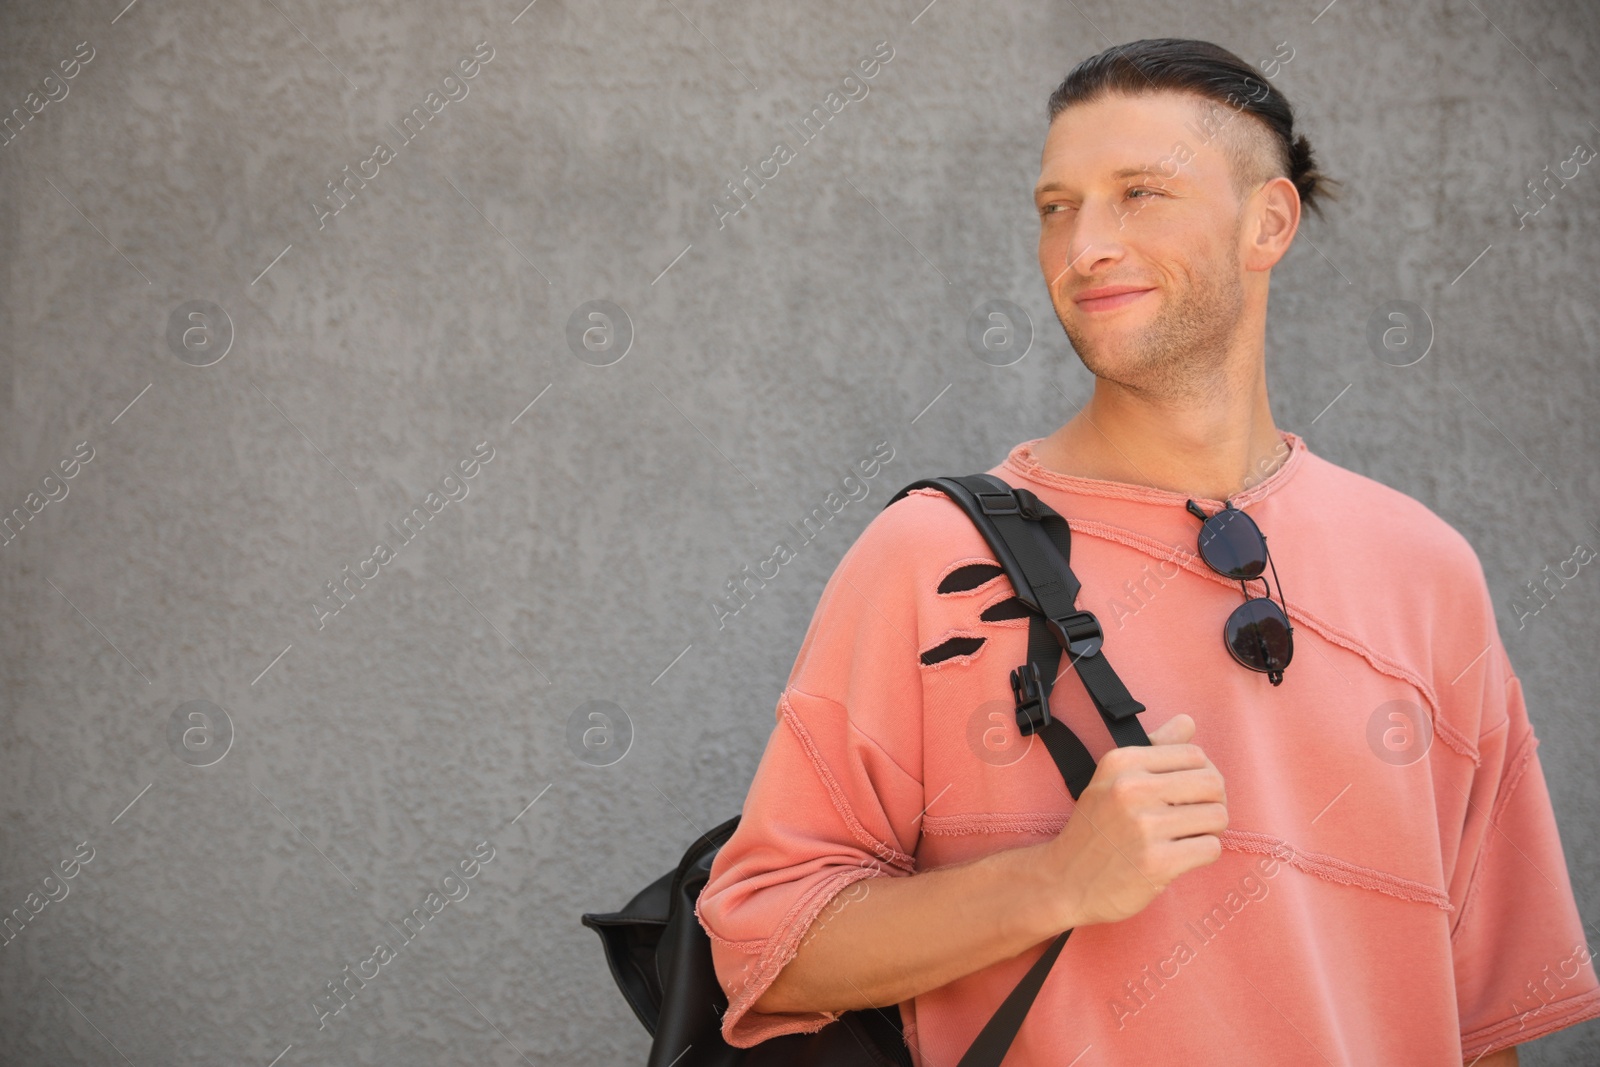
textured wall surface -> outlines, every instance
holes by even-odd
[[[1495,0],[1360,3],[763,3],[219,4],[10,2],[0,12],[0,173],[0,509],[25,509],[0,552],[0,909],[22,908],[62,861],[93,857],[0,951],[0,1062],[7,1064],[640,1064],[647,1037],[617,993],[583,911],[610,911],[675,862],[690,838],[738,811],[806,624],[836,560],[896,488],[920,476],[981,470],[1069,418],[1092,384],[1055,321],[1038,268],[1033,205],[1047,96],[1074,62],[1116,42],[1158,36],[1208,37],[1253,62],[1294,54],[1272,72],[1346,197],[1303,229],[1275,275],[1267,352],[1275,416],[1319,454],[1412,494],[1463,531],[1481,556],[1537,733],[1581,911],[1600,919],[1596,618],[1600,571],[1587,569],[1531,617],[1524,585],[1600,538],[1596,163],[1537,201],[1526,188],[1600,140],[1595,5]],[[718,625],[716,598],[882,440],[895,457],[750,603]],[[320,1025],[314,1001],[432,893],[456,895],[341,1013]],[[989,299],[1018,304],[1035,332],[1025,359],[994,367],[968,345],[968,318]],[[1431,345],[1419,363],[1380,359],[1366,337],[1373,311],[1395,299],[1420,306]],[[792,127],[883,41],[893,56],[809,143]],[[1589,1022],[1523,1048],[1525,1064],[1600,1063],[1600,1026]],[[756,170],[781,140],[794,151],[743,209],[725,184]],[[612,733],[583,735],[608,705]]]

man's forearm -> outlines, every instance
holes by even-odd
[[[1060,912],[1062,894],[1045,888],[1037,845],[1001,851],[967,863],[902,877],[876,876],[847,887],[817,915],[794,957],[753,1007],[762,1012],[839,1011],[896,1004],[1020,953],[1074,924]]]

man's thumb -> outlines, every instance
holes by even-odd
[[[1196,727],[1195,721],[1189,715],[1180,713],[1167,720],[1148,734],[1152,744],[1180,744],[1189,742],[1195,733]]]

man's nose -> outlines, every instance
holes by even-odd
[[[1121,256],[1123,219],[1115,204],[1108,201],[1089,199],[1082,204],[1073,223],[1064,255],[1063,270],[1072,270],[1085,277],[1091,276],[1108,260],[1113,261]]]

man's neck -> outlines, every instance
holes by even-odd
[[[1263,374],[1245,391],[1229,391],[1201,401],[1163,402],[1130,391],[1103,379],[1097,379],[1095,392],[1081,411],[1036,447],[1033,455],[1044,467],[1077,476],[1142,485],[1203,498],[1224,500],[1265,479],[1288,457],[1270,412]]]

